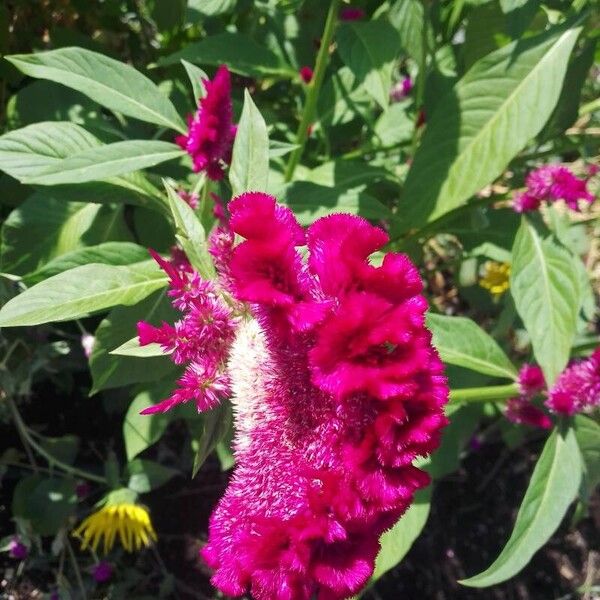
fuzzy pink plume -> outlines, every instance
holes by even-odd
[[[236,467],[229,486],[210,519],[209,540],[201,554],[214,570],[213,582],[225,595],[238,596],[249,592],[257,600],[332,600],[350,597],[361,589],[372,574],[381,534],[397,521],[411,503],[414,492],[430,483],[428,475],[411,464],[417,457],[429,455],[437,446],[446,420],[443,409],[449,395],[444,370],[423,320],[427,308],[418,271],[405,255],[388,253],[380,267],[371,266],[368,256],[389,242],[386,233],[359,217],[339,214],[317,220],[305,233],[290,210],[276,203],[274,198],[262,193],[245,193],[229,203],[231,229],[244,239],[231,252],[229,275],[234,296],[249,307],[252,317],[240,326],[228,360],[236,427],[235,441]],[[298,248],[308,246],[305,260]]]
[[[559,376],[549,392],[546,404],[551,411],[561,414],[570,415],[595,408],[600,406],[600,348],[597,348],[590,357],[572,362]]]
[[[203,280],[191,266],[180,250],[175,250],[170,261],[165,260],[154,251],[150,251],[153,257],[169,277],[170,290],[173,306],[182,313],[182,318],[173,325],[167,323],[157,326],[141,321],[137,324],[139,344],[143,346],[152,343],[158,343],[177,365],[187,365],[170,397],[159,403],[144,410],[141,414],[150,414],[167,411],[178,404],[194,401],[199,411],[213,408],[230,394],[229,377],[226,371],[226,361],[229,348],[234,338],[237,320],[232,310],[224,300],[223,293],[215,283]]]
[[[230,164],[232,147],[237,127],[232,123],[232,106],[230,73],[226,66],[221,65],[218,69],[213,80],[203,80],[206,93],[204,97],[199,99],[199,107],[195,114],[188,118],[188,134],[176,137],[176,143],[192,157],[194,172],[205,171],[210,179],[219,180],[224,176],[223,164]]]
[[[548,429],[552,427],[552,422],[548,415],[541,409],[533,403],[533,398],[545,389],[546,385],[544,376],[542,370],[538,365],[530,364],[524,364],[521,368],[517,379],[520,393],[518,397],[511,398],[507,401],[504,414],[508,420],[516,424],[527,425],[544,429]]]

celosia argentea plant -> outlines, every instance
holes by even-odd
[[[586,510],[598,500],[600,434],[600,340],[598,336],[598,146],[597,9],[584,2],[521,7],[509,2],[321,2],[317,0],[190,2],[163,12],[155,2],[120,6],[118,36],[79,20],[98,51],[60,45],[65,36],[48,24],[35,53],[8,55],[0,155],[0,191],[4,200],[0,253],[0,414],[8,447],[0,456],[0,502],[12,508],[0,549],[9,563],[7,593],[18,596],[23,586],[49,598],[179,597],[213,594],[262,600],[342,600],[372,593],[379,598],[468,598],[467,587],[495,587],[497,598],[591,595],[597,583],[591,570],[571,575],[547,566],[543,584],[530,560],[552,537],[552,564],[566,564],[565,538],[577,540],[583,564],[593,565],[594,525]],[[10,5],[8,23],[16,29],[25,17]]]

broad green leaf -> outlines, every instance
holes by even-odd
[[[389,19],[391,23],[397,30],[399,34],[401,47],[409,56],[415,60],[417,64],[420,64],[423,53],[423,30],[425,25],[423,4],[418,0],[395,0],[389,11]]]
[[[92,246],[79,248],[56,257],[40,268],[24,277],[25,283],[30,286],[42,280],[82,265],[93,263],[116,265],[127,265],[142,261],[148,257],[147,249],[137,244],[126,242],[107,242]]]
[[[32,77],[51,80],[81,92],[106,108],[143,121],[185,132],[185,126],[169,99],[163,95],[154,83],[131,66],[94,52],[81,48],[72,47],[25,55],[15,55],[4,57],[21,71]]]
[[[35,193],[10,214],[4,223],[1,231],[2,245],[0,253],[0,266],[3,272],[19,275],[25,275],[43,267],[47,262],[88,245],[93,245],[108,241],[118,241],[131,239],[131,235],[125,225],[122,208],[75,202],[67,202],[49,197],[45,191]]]
[[[433,334],[433,344],[437,349],[443,361],[452,364],[496,377],[514,379],[517,375],[517,371],[509,359],[493,338],[473,321],[465,317],[453,317],[430,313],[427,316],[427,325]]]
[[[122,344],[108,353],[112,355],[136,357],[141,358],[148,358],[162,356],[170,354],[164,350],[160,344],[155,343],[147,344],[141,347],[137,335]]]
[[[247,90],[244,90],[244,104],[233,147],[232,158],[229,174],[229,178],[234,196],[247,191],[265,191],[267,188],[269,168],[269,141],[265,122]]]
[[[39,443],[52,457],[61,462],[67,464],[73,464],[79,450],[80,440],[76,435],[66,435],[61,437],[44,437],[39,439]]]
[[[196,104],[202,98],[204,97],[206,92],[202,81],[209,79],[207,74],[201,69],[195,65],[183,59],[181,61],[185,69],[192,86],[194,101]]]
[[[575,430],[575,434],[583,462],[584,470],[581,494],[583,499],[587,501],[600,482],[600,425],[591,418],[583,415],[576,415],[574,420]]]
[[[408,175],[402,194],[402,200],[395,227],[398,232],[419,226],[436,219],[463,204],[474,194],[501,174],[511,160],[540,131],[555,107],[561,88],[569,57],[581,27],[547,33],[509,44],[478,61],[439,104],[428,124]]]
[[[476,576],[460,581],[461,584],[472,587],[488,587],[507,580],[523,569],[537,550],[544,545],[558,527],[571,503],[577,494],[582,474],[582,463],[574,431],[569,428],[564,434],[555,429],[548,439],[533,472],[528,488],[518,513],[512,534],[502,552],[490,567]]]
[[[302,225],[308,225],[318,218],[336,212],[341,212],[360,215],[369,219],[384,219],[389,217],[390,213],[388,209],[375,198],[361,191],[361,188],[342,189],[318,185],[307,181],[296,181],[283,187],[277,195],[279,200],[291,208]]]
[[[29,177],[34,177],[41,172],[58,164],[64,158],[84,151],[100,144],[97,138],[78,125],[67,122],[40,122],[7,133],[0,137],[0,168],[13,177],[21,181]]]
[[[394,175],[384,168],[371,165],[367,162],[356,160],[344,160],[340,159],[326,162],[313,169],[306,171],[302,178],[320,186],[335,187],[347,189],[356,187],[384,180],[388,180],[395,181]]]
[[[215,274],[213,262],[208,250],[205,231],[199,219],[192,208],[181,198],[170,185],[165,184],[176,229],[176,237],[193,267],[204,277],[208,279],[214,278]]]
[[[431,488],[416,492],[413,504],[393,527],[382,535],[380,539],[381,550],[379,551],[371,581],[375,581],[388,571],[397,565],[406,555],[426,524],[430,509]]]
[[[211,17],[232,12],[236,5],[237,0],[188,0],[188,10],[199,14],[204,17]]]
[[[138,356],[115,356],[111,352],[135,335],[138,321],[145,321],[158,326],[164,321],[173,323],[176,319],[176,315],[165,292],[162,290],[154,293],[133,306],[120,306],[115,308],[102,320],[95,333],[95,342],[89,363],[93,384],[92,394],[102,390],[141,382],[154,381],[173,372],[176,367],[167,355],[162,354],[154,357],[145,358]]]
[[[389,93],[391,88],[393,64],[399,48],[398,33],[387,21],[369,21],[345,23],[340,27],[337,36],[338,50],[343,61],[352,71],[356,76],[359,82],[364,83],[366,89],[382,108],[386,108],[389,103]]]
[[[91,148],[57,162],[33,176],[23,178],[24,183],[50,185],[76,183],[106,179],[159,164],[163,162],[184,156],[185,152],[176,145],[169,142],[144,140],[128,140]]]
[[[376,121],[374,130],[380,145],[384,147],[393,146],[411,140],[414,127],[414,121],[406,114],[407,102],[399,102],[391,105],[384,111]]]
[[[506,18],[497,2],[489,2],[473,8],[469,14],[467,25],[465,29],[465,41],[461,48],[465,70],[471,67],[474,63],[499,47],[499,41],[503,36],[509,41],[505,34],[506,26]]]
[[[162,381],[151,389],[142,391],[136,395],[129,407],[123,422],[123,434],[127,459],[130,461],[147,448],[159,440],[169,424],[176,416],[174,412],[140,415],[141,411],[165,399],[173,388],[173,381]]]
[[[167,279],[152,260],[129,266],[119,266],[95,264],[84,265],[59,274],[43,281],[28,289],[4,305],[0,311],[0,327],[37,325],[50,322],[77,319],[117,305],[134,305],[155,291],[165,286]]]
[[[543,239],[535,228],[527,219],[523,218],[513,246],[510,288],[518,312],[530,336],[536,360],[544,372],[547,384],[551,386],[557,376],[566,365],[569,358],[571,347],[576,331],[577,317],[581,303],[581,288],[579,284],[578,271],[571,254],[551,237]]]
[[[140,494],[147,493],[163,485],[179,473],[177,470],[162,465],[156,462],[145,459],[134,459],[128,463],[126,468],[127,486],[130,489]]]
[[[296,78],[297,72],[288,65],[283,64],[276,55],[263,44],[258,43],[249,37],[240,33],[225,32],[207,37],[199,42],[188,44],[181,50],[164,58],[159,59],[158,63],[161,67],[179,63],[183,59],[196,64],[218,66],[224,63],[233,72],[252,77],[279,76]]]
[[[203,414],[202,423],[194,421],[188,423],[192,431],[192,447],[195,452],[194,461],[192,471],[192,477],[195,477],[202,465],[228,431],[231,424],[231,407],[229,403],[224,402],[215,408]]]

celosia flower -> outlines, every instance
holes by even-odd
[[[9,543],[9,547],[8,548],[10,557],[17,560],[24,560],[29,555],[29,550],[27,546],[21,541],[19,537],[15,536]]]
[[[113,572],[113,568],[111,564],[106,561],[100,561],[93,567],[92,572],[92,576],[94,580],[98,583],[104,583],[108,581],[112,578]]]
[[[484,273],[479,281],[479,285],[490,292],[494,297],[498,297],[505,293],[509,288],[510,266],[508,263],[501,263],[493,261],[487,261],[484,266]]]
[[[178,193],[179,197],[183,199],[194,211],[199,207],[199,195],[194,192],[189,192],[185,190],[179,190]]]
[[[505,414],[506,418],[510,421],[517,424],[523,424],[544,429],[550,429],[552,426],[552,420],[539,408],[531,403],[530,399],[524,396],[510,398],[506,403]]]
[[[394,85],[390,92],[390,98],[392,102],[397,102],[408,96],[411,92],[414,86],[413,80],[409,77],[404,77],[403,79]]]
[[[225,371],[225,363],[228,350],[233,338],[237,321],[231,309],[223,298],[224,290],[220,290],[215,283],[204,280],[191,267],[188,262],[180,257],[175,261],[167,261],[152,251],[152,255],[170,278],[170,294],[174,307],[183,312],[182,318],[173,325],[164,322],[159,327],[143,322],[137,324],[139,344],[143,346],[152,343],[160,344],[165,352],[169,354],[175,364],[187,366],[183,374],[177,382],[177,387],[167,399],[143,410],[141,414],[152,414],[169,410],[178,404],[194,401],[199,411],[206,410],[215,406],[229,394],[229,378]]]
[[[228,364],[236,423],[236,469],[228,488],[210,520],[209,539],[201,554],[215,571],[212,582],[225,594],[236,596],[249,592],[258,600],[287,599],[344,599],[358,592],[372,574],[380,535],[401,516],[411,502],[415,491],[429,484],[429,476],[412,465],[414,459],[436,449],[445,420],[443,409],[448,393],[443,367],[424,325],[425,302],[418,272],[405,255],[388,254],[380,268],[370,266],[368,256],[388,242],[387,234],[357,216],[333,215],[317,221],[309,228],[307,237],[289,209],[279,205],[269,195],[253,193],[240,196],[230,203],[232,231],[245,238],[231,253],[231,287],[239,301],[247,302],[254,318],[241,325],[231,349]],[[303,262],[298,249],[307,240],[309,259]]]
[[[126,490],[119,490],[110,494],[104,505],[85,519],[72,534],[82,539],[82,550],[90,546],[95,553],[103,538],[103,550],[105,554],[112,549],[118,536],[121,544],[126,551],[131,552],[150,545],[152,541],[156,541],[157,537],[151,522],[148,510],[143,506],[135,503],[135,494]]]
[[[513,202],[513,207],[516,212],[522,213],[537,210],[543,201],[552,202],[559,200],[564,200],[571,210],[579,211],[579,201],[583,200],[590,203],[595,199],[587,188],[587,181],[578,177],[567,167],[555,164],[541,166],[529,173],[526,179],[526,191],[516,193]]]
[[[300,68],[299,73],[301,80],[306,84],[310,83],[313,77],[313,69],[308,66],[304,66]]]
[[[520,388],[521,395],[529,397],[541,392],[546,386],[544,375],[542,370],[538,365],[524,364],[521,368],[519,372],[517,381]]]
[[[211,180],[219,180],[224,176],[223,165],[230,162],[233,142],[237,128],[232,121],[232,107],[230,73],[226,66],[222,65],[218,69],[213,80],[204,80],[205,96],[199,99],[199,107],[197,112],[188,118],[188,133],[177,137],[176,142],[180,147],[188,152],[192,159],[194,172],[204,171]]]
[[[365,16],[365,11],[361,7],[350,6],[344,7],[340,10],[339,18],[343,21],[351,21],[362,20]]]
[[[545,405],[552,411],[560,414],[571,415],[600,406],[600,348],[597,348],[590,357],[571,363],[559,376],[550,391]]]

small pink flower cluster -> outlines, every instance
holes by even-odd
[[[526,190],[516,194],[513,199],[513,207],[516,212],[521,213],[537,210],[543,201],[550,203],[559,200],[564,200],[571,210],[579,211],[578,203],[580,199],[589,203],[593,202],[594,196],[587,190],[587,180],[576,177],[570,169],[564,166],[556,164],[542,166],[529,173],[526,179]]]
[[[562,372],[549,392],[546,404],[551,411],[561,414],[571,415],[600,406],[600,348],[597,348],[590,357],[573,362]]]
[[[409,96],[414,86],[413,80],[409,77],[405,77],[400,81],[394,85],[390,91],[390,100],[393,102],[398,102],[404,98]]]
[[[236,127],[232,121],[232,106],[230,73],[226,66],[222,65],[218,69],[213,80],[204,80],[204,84],[206,92],[205,96],[199,100],[199,108],[196,113],[188,118],[188,133],[177,137],[175,141],[180,147],[188,152],[192,159],[194,172],[205,171],[210,179],[219,180],[224,176],[223,163],[230,163],[233,143],[236,132]]]
[[[430,477],[412,464],[416,457],[428,455],[438,444],[446,418],[443,412],[448,392],[443,366],[431,343],[431,336],[424,325],[426,302],[419,273],[405,255],[388,253],[380,267],[371,266],[367,257],[388,243],[388,235],[359,217],[337,214],[317,220],[305,234],[291,211],[264,193],[246,193],[230,202],[232,231],[246,239],[232,249],[230,265],[231,286],[238,300],[248,303],[255,319],[241,326],[228,360],[236,422],[236,470],[228,488],[210,520],[209,541],[201,553],[214,570],[213,583],[227,595],[238,596],[250,591],[256,600],[336,600],[356,594],[372,574],[380,535],[402,515],[411,502],[415,491],[427,485]],[[307,245],[309,258],[305,262],[298,248]]]
[[[520,390],[520,396],[511,398],[506,402],[505,415],[508,420],[517,424],[525,424],[534,427],[548,429],[552,427],[552,421],[543,411],[532,403],[533,397],[543,391],[546,385],[544,376],[540,366],[525,364],[520,370],[518,378],[518,383]]]
[[[139,322],[137,326],[140,345],[159,343],[177,365],[186,365],[184,373],[177,383],[178,387],[169,398],[144,410],[142,414],[164,412],[179,404],[194,400],[199,411],[211,409],[230,393],[229,378],[224,368],[228,351],[235,334],[237,320],[214,283],[202,279],[191,266],[180,251],[174,252],[172,260],[167,261],[151,250],[152,256],[169,277],[170,289],[169,293],[174,307],[183,313],[183,317],[173,325],[164,322],[159,328],[144,322]]]

